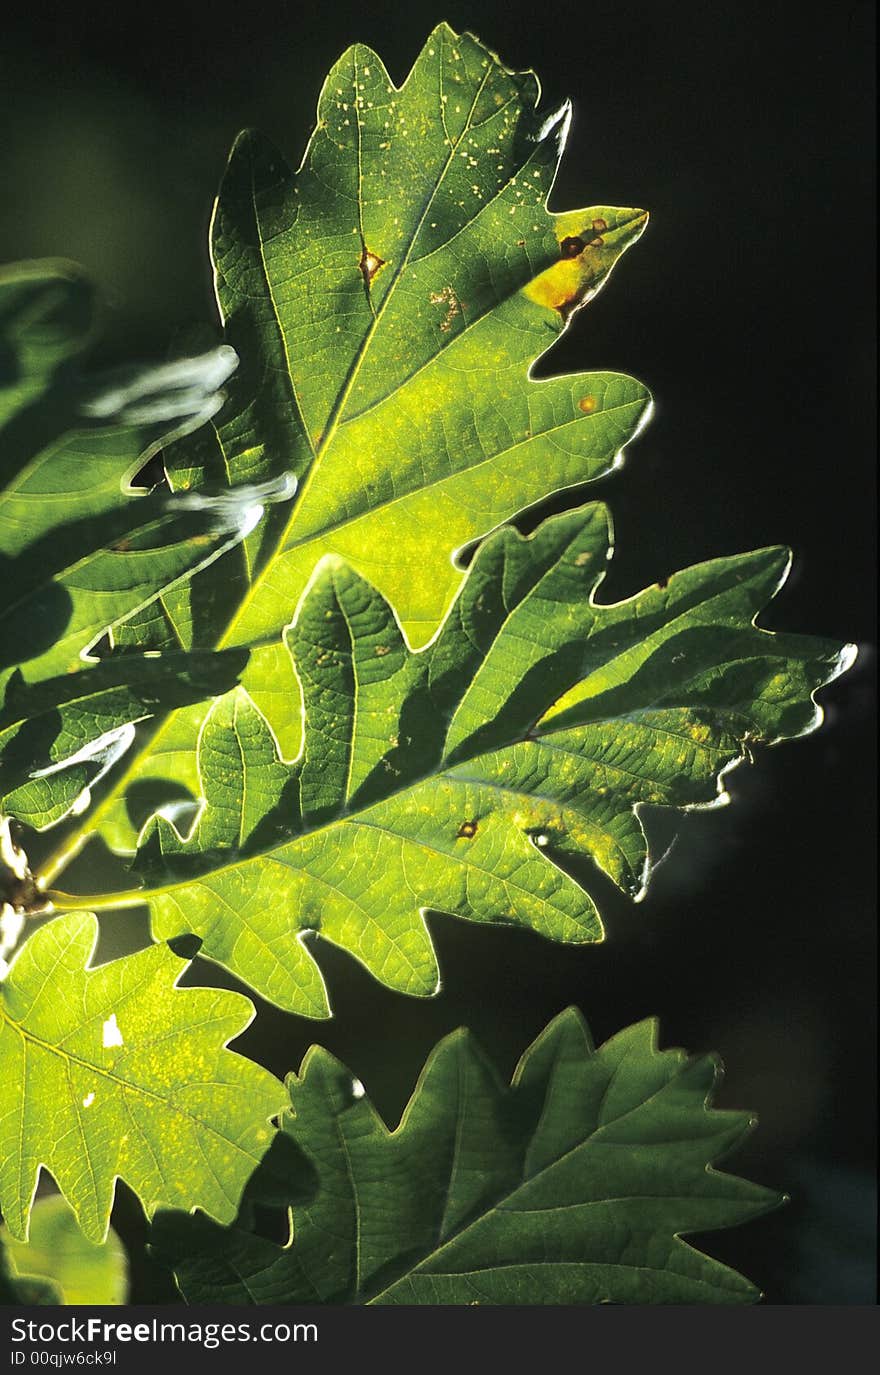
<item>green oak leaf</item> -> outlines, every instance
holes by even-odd
[[[556,940],[587,943],[603,936],[597,907],[568,868],[587,857],[633,898],[643,893],[651,867],[639,810],[645,803],[684,808],[718,801],[723,773],[759,742],[770,743],[809,732],[821,718],[812,694],[847,666],[850,650],[836,643],[756,629],[754,619],[779,588],[790,564],[787,550],[774,548],[695,565],[619,604],[595,599],[610,554],[607,508],[592,504],[547,520],[527,539],[508,526],[486,539],[438,636],[421,651],[410,651],[393,610],[379,592],[339,559],[323,560],[286,637],[304,701],[304,745],[292,765],[279,759],[270,727],[242,687],[212,705],[199,740],[200,807],[197,815],[159,813],[144,830],[135,868],[143,887],[104,895],[48,894],[57,907],[111,908],[147,902],[158,939],[195,931],[203,940],[202,952],[276,1004],[310,1016],[327,1015],[326,992],[305,939],[315,933],[349,951],[386,985],[422,997],[439,988],[437,961],[424,916],[428,908],[481,922],[521,924]]]
[[[655,1022],[635,1024],[595,1050],[581,1015],[571,1009],[550,1024],[523,1056],[508,1088],[466,1031],[453,1032],[432,1051],[398,1126],[390,1132],[348,1069],[319,1046],[309,1050],[299,1074],[288,1077],[291,1106],[282,1123],[318,1177],[312,1198],[298,1204],[298,1176],[291,1178],[292,1240],[284,1248],[239,1226],[225,1230],[198,1218],[158,1213],[152,1229],[152,1250],[173,1269],[187,1302],[237,1304],[435,1304],[749,1303],[761,1296],[746,1279],[682,1240],[682,1235],[730,1227],[766,1212],[783,1200],[772,1191],[711,1167],[739,1143],[753,1123],[747,1113],[715,1110],[708,1105],[720,1068],[712,1055],[690,1060],[679,1050],[657,1051]]]
[[[29,1240],[25,1243],[14,1237],[4,1228],[0,1228],[0,1249],[5,1250],[11,1283],[16,1287],[21,1284],[44,1284],[53,1294],[51,1302],[61,1304],[122,1305],[128,1300],[128,1270],[127,1255],[120,1239],[111,1227],[104,1242],[94,1243],[85,1238],[64,1198],[54,1195],[36,1200],[32,1209]]]
[[[299,714],[286,708],[297,688],[280,636],[318,560],[329,552],[344,558],[393,602],[412,646],[423,645],[436,630],[463,580],[452,556],[527,506],[608,473],[647,417],[651,398],[643,384],[612,372],[533,379],[531,366],[554,343],[575,310],[594,295],[647,222],[643,211],[597,206],[558,215],[545,209],[568,128],[568,107],[547,116],[534,73],[512,74],[481,42],[441,25],[431,36],[404,84],[396,88],[375,52],[356,44],[335,64],[320,95],[317,127],[296,174],[262,136],[243,134],[233,149],[213,219],[212,247],[218,302],[228,338],[242,360],[215,421],[164,453],[174,488],[265,480],[293,472],[300,486],[290,511],[276,512],[224,563],[222,577],[194,578],[119,631],[133,646],[254,646],[244,681],[290,758],[299,749]],[[132,755],[127,780],[155,778],[197,789],[192,753],[204,710],[176,713]],[[118,850],[134,850],[135,832],[118,796],[95,817],[105,838]]]
[[[263,509],[256,490],[179,497],[133,490],[127,483],[155,445],[203,422],[223,403],[218,388],[237,362],[230,348],[150,369],[126,368],[94,378],[81,369],[81,356],[89,338],[93,308],[91,288],[73,269],[57,263],[32,263],[0,272],[0,569],[8,589],[0,616],[0,807],[40,829],[59,820],[84,796],[83,788],[119,746],[133,722],[206,696],[230,687],[246,661],[246,651],[209,667],[204,653],[189,657],[180,650],[159,660],[137,652],[95,669],[92,647],[121,620],[146,608],[160,593],[233,548],[258,521]]]
[[[89,913],[60,917],[39,928],[20,949],[0,987],[0,1055],[4,1068],[0,1091],[0,1208],[11,1235],[27,1241],[29,1214],[40,1167],[49,1170],[87,1239],[99,1243],[106,1237],[116,1178],[121,1178],[136,1192],[149,1216],[160,1205],[201,1208],[223,1222],[234,1217],[245,1182],[272,1139],[269,1119],[281,1109],[282,1086],[266,1071],[225,1048],[253,1018],[250,1001],[231,992],[174,987],[188,964],[163,944],[88,970],[97,937],[97,920]]]

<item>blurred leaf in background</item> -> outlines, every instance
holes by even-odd
[[[42,1301],[32,1296],[37,1285],[45,1286],[46,1302],[69,1305],[122,1305],[128,1300],[128,1269],[126,1252],[120,1239],[111,1227],[105,1242],[93,1244],[84,1237],[71,1210],[59,1194],[38,1199],[32,1210],[29,1242],[23,1242],[13,1237],[5,1227],[0,1227],[0,1245],[4,1249],[9,1280],[19,1302]]]

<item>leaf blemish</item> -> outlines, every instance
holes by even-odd
[[[359,267],[366,285],[369,287],[379,270],[384,266],[386,261],[370,250],[364,244],[359,263]]]
[[[597,409],[597,401],[595,396],[591,395],[587,395],[579,400],[578,405],[579,409],[585,414],[591,414]]]
[[[586,244],[582,238],[575,236],[568,236],[561,241],[560,246],[560,254],[563,259],[571,259],[577,257],[584,251]]]
[[[446,305],[446,313],[439,326],[440,330],[445,333],[449,331],[455,318],[460,312],[462,307],[452,286],[446,285],[438,292],[432,292],[429,298],[431,305]]]
[[[457,838],[462,838],[471,839],[476,835],[478,828],[478,823],[476,819],[462,821],[457,832]]]

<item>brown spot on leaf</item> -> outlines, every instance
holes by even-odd
[[[582,238],[575,236],[568,236],[561,241],[560,246],[560,254],[563,259],[570,259],[579,256],[586,246],[585,242]]]
[[[607,222],[602,218],[597,218],[592,221],[592,229],[598,233],[606,231],[608,227]]]
[[[374,650],[374,655],[377,657],[384,657],[390,652],[389,647],[385,645],[377,645]]]
[[[597,406],[597,401],[595,396],[591,395],[587,395],[578,401],[578,406],[581,411],[586,414],[590,414],[596,410]]]
[[[476,835],[478,827],[478,820],[465,820],[460,825],[457,832],[457,837],[471,839]]]
[[[364,245],[359,263],[359,267],[367,286],[369,286],[379,270],[385,265],[385,261],[370,250]]]
[[[591,557],[589,553],[585,551],[577,555],[574,561],[576,567],[581,567],[589,563]]]
[[[590,242],[589,247],[600,247],[604,245],[604,240],[600,237],[594,237]]]

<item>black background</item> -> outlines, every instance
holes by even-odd
[[[61,254],[84,263],[106,300],[98,362],[163,357],[173,334],[214,320],[206,238],[211,203],[233,135],[246,124],[261,127],[298,163],[325,72],[349,41],[369,41],[401,81],[433,24],[444,18],[483,37],[511,66],[537,69],[548,107],[571,95],[575,119],[551,209],[594,203],[645,205],[653,216],[647,233],[542,367],[619,369],[643,379],[656,395],[656,418],[629,452],[625,468],[592,489],[614,512],[618,553],[601,595],[611,601],[694,560],[785,541],[795,548],[795,573],[762,623],[859,642],[858,666],[824,695],[828,718],[819,734],[769,752],[729,777],[730,808],[654,822],[657,854],[679,835],[645,902],[633,908],[607,885],[596,884],[609,932],[605,946],[571,950],[525,934],[434,919],[445,991],[425,1004],[388,993],[339,951],[318,947],[335,999],[335,1021],[316,1025],[264,1008],[239,1045],[284,1074],[316,1038],[347,1061],[389,1119],[397,1118],[431,1044],[460,1023],[471,1025],[504,1072],[550,1017],[571,1002],[583,1009],[598,1041],[644,1015],[659,1015],[662,1043],[720,1052],[728,1069],[720,1102],[757,1110],[761,1124],[730,1166],[794,1195],[789,1207],[742,1230],[711,1237],[707,1249],[749,1273],[774,1303],[873,1303],[874,1020],[873,605],[873,99],[871,5],[864,3],[594,3],[284,4],[253,0],[237,4],[117,7],[112,18],[78,5],[35,5],[3,17],[0,260]],[[133,1298],[141,1303],[173,1297],[166,1278],[138,1259]],[[123,1188],[114,1220],[130,1242],[143,1235],[136,1206]]]

